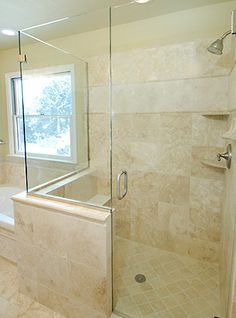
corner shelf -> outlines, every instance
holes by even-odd
[[[230,112],[224,111],[217,111],[215,112],[210,112],[202,113],[202,116],[210,117],[214,117],[215,115],[215,117],[220,116],[225,117],[230,115]]]
[[[202,162],[201,163],[207,166],[216,168],[221,169],[226,169],[226,167],[224,163],[223,162],[219,162],[215,160],[208,159],[204,159],[200,161]]]
[[[233,120],[232,118],[231,126],[227,132],[222,136],[222,138],[227,140],[231,140],[235,141],[236,139],[236,118],[234,118]]]

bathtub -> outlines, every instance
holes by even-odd
[[[22,192],[22,189],[8,184],[0,185],[0,255],[8,259],[13,262],[16,262],[17,256],[14,228],[14,224],[13,203],[11,197],[16,194]]]
[[[76,202],[85,203],[91,206],[107,207],[110,203],[110,199],[109,195],[103,193],[103,189],[100,189],[98,185],[98,179],[96,174],[96,170],[88,168],[82,171],[70,174],[68,176],[62,177],[55,181],[50,182],[46,184],[33,189],[32,194],[47,196],[51,198],[62,198],[66,200],[70,200]]]
[[[0,227],[5,228],[10,230],[14,230],[14,222],[13,203],[11,197],[16,194],[22,192],[22,189],[19,188],[8,184],[2,184],[4,185],[0,185]]]

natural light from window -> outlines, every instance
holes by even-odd
[[[24,104],[27,151],[30,155],[38,157],[70,160],[72,158],[73,146],[72,138],[73,114],[72,81],[72,75],[70,71],[42,74],[26,75],[23,80]],[[21,86],[20,78],[11,78],[12,89],[14,133],[15,145],[15,152],[19,154],[23,153],[24,149],[23,124]]]

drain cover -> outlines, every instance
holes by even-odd
[[[139,283],[142,283],[146,281],[146,279],[145,275],[141,274],[137,274],[135,277],[135,281]]]

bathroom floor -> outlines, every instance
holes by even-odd
[[[48,308],[19,293],[18,290],[18,278],[16,266],[12,263],[1,257],[0,258],[0,318],[65,318],[59,314],[52,311]]]
[[[124,313],[128,316],[138,318],[197,318],[202,317],[206,318],[219,317],[219,277],[217,264],[198,260],[144,245],[124,239],[119,238],[116,240],[115,271],[115,308],[116,312]],[[143,274],[146,278],[146,282],[140,283],[135,281],[136,274]]]
[[[116,288],[115,293],[119,296],[115,308],[117,312],[122,312],[129,316],[137,318],[152,318],[156,317],[175,318],[197,318],[201,317],[208,318],[219,316],[219,299],[218,276],[217,265],[211,263],[198,261],[189,257],[185,257],[133,242],[121,239],[119,239],[117,255],[119,259],[119,264],[117,261],[116,278]],[[23,295],[18,292],[18,279],[16,266],[5,259],[0,257],[0,318],[65,318],[59,314]],[[137,273],[145,274],[146,281],[142,283],[137,283],[134,278]],[[123,257],[118,256],[119,252]],[[112,315],[112,318],[117,316]]]
[[[0,318],[66,318],[58,313],[57,313],[25,296],[18,292],[18,279],[16,266],[12,263],[1,257],[0,258]],[[116,315],[112,314],[111,318],[118,318]]]

